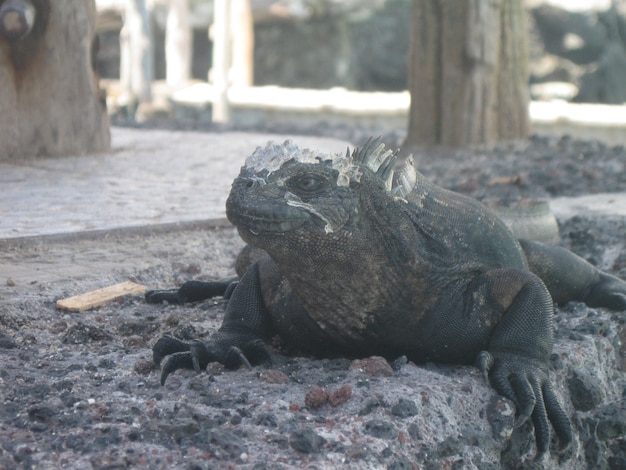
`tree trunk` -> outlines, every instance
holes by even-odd
[[[74,155],[102,151],[109,148],[110,137],[104,97],[100,91],[98,77],[94,69],[98,41],[95,32],[96,9],[94,0],[66,0],[62,1],[40,0],[6,0],[0,4],[0,113],[0,138],[3,148],[0,152],[0,160],[8,161],[33,156],[45,156]]]
[[[440,145],[458,146],[527,137],[530,129],[528,114],[528,58],[526,40],[526,19],[521,0],[413,0],[413,26],[409,59],[409,86],[411,97],[408,134],[405,146],[426,145]]]

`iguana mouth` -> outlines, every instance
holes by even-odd
[[[246,230],[255,235],[259,235],[263,233],[277,233],[293,231],[304,225],[312,217],[305,211],[297,208],[285,207],[278,211],[274,207],[270,210],[263,210],[263,207],[252,208],[230,207],[227,210],[227,217],[237,228]]]

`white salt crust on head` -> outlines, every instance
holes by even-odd
[[[307,149],[302,149],[291,140],[287,140],[282,144],[277,144],[271,140],[265,147],[257,147],[253,154],[246,159],[245,167],[257,173],[267,171],[268,175],[280,169],[286,163],[290,161],[295,161],[299,163],[317,164],[324,161],[330,161],[333,169],[338,171],[337,185],[342,186],[348,186],[351,180],[359,181],[361,173],[358,167],[353,165],[352,158],[347,154],[338,153],[336,154],[327,154]]]
[[[361,181],[362,172],[361,165],[368,168],[375,173],[384,168],[389,161],[394,162],[396,153],[386,149],[382,142],[374,140],[372,146],[368,146],[369,142],[365,144],[365,148],[351,154],[348,148],[346,153],[327,154],[308,149],[302,149],[291,140],[287,140],[282,144],[277,144],[271,140],[265,147],[258,147],[251,156],[246,159],[245,167],[255,172],[261,178],[265,179],[272,173],[278,170],[286,163],[290,161],[308,164],[318,164],[322,162],[330,162],[333,169],[338,171],[337,186],[349,186],[351,182],[357,182]],[[418,177],[412,156],[410,156],[405,163],[404,167],[396,174],[391,166],[390,171],[384,171],[380,175],[384,182],[386,190],[395,197],[403,201],[415,187]],[[359,154],[357,158],[359,163],[355,163],[355,153]],[[265,176],[260,176],[261,172],[267,172]]]

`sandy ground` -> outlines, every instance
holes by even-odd
[[[171,333],[182,338],[208,337],[219,326],[225,303],[220,298],[188,306],[146,305],[140,297],[132,297],[86,312],[66,312],[55,309],[57,299],[130,279],[156,289],[175,286],[190,278],[215,279],[232,275],[236,253],[243,245],[233,228],[223,224],[200,223],[157,229],[113,230],[95,234],[0,241],[0,265],[15,268],[14,275],[4,274],[0,292],[0,468],[494,468],[522,466],[519,455],[532,455],[532,435],[528,426],[512,432],[512,406],[487,387],[474,367],[388,363],[371,358],[359,364],[345,359],[324,360],[276,355],[272,367],[230,372],[216,365],[199,375],[186,371],[175,372],[161,388],[158,370],[152,365],[150,347],[162,334]],[[557,313],[557,338],[551,374],[578,432],[574,457],[561,465],[555,452],[544,464],[546,468],[622,468],[626,460],[626,429],[623,315],[570,303]],[[572,140],[535,138],[528,142],[503,147],[442,153],[415,151],[421,171],[439,183],[480,198],[559,197],[626,191],[624,148]],[[626,279],[626,218],[610,213],[565,213],[560,219],[561,243],[608,271]],[[353,129],[331,137],[357,142],[364,136]],[[390,144],[400,137],[388,134]]]

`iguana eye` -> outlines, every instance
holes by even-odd
[[[328,180],[323,175],[314,173],[308,173],[291,178],[287,183],[288,188],[295,194],[314,196],[313,195],[323,192],[328,186]]]

